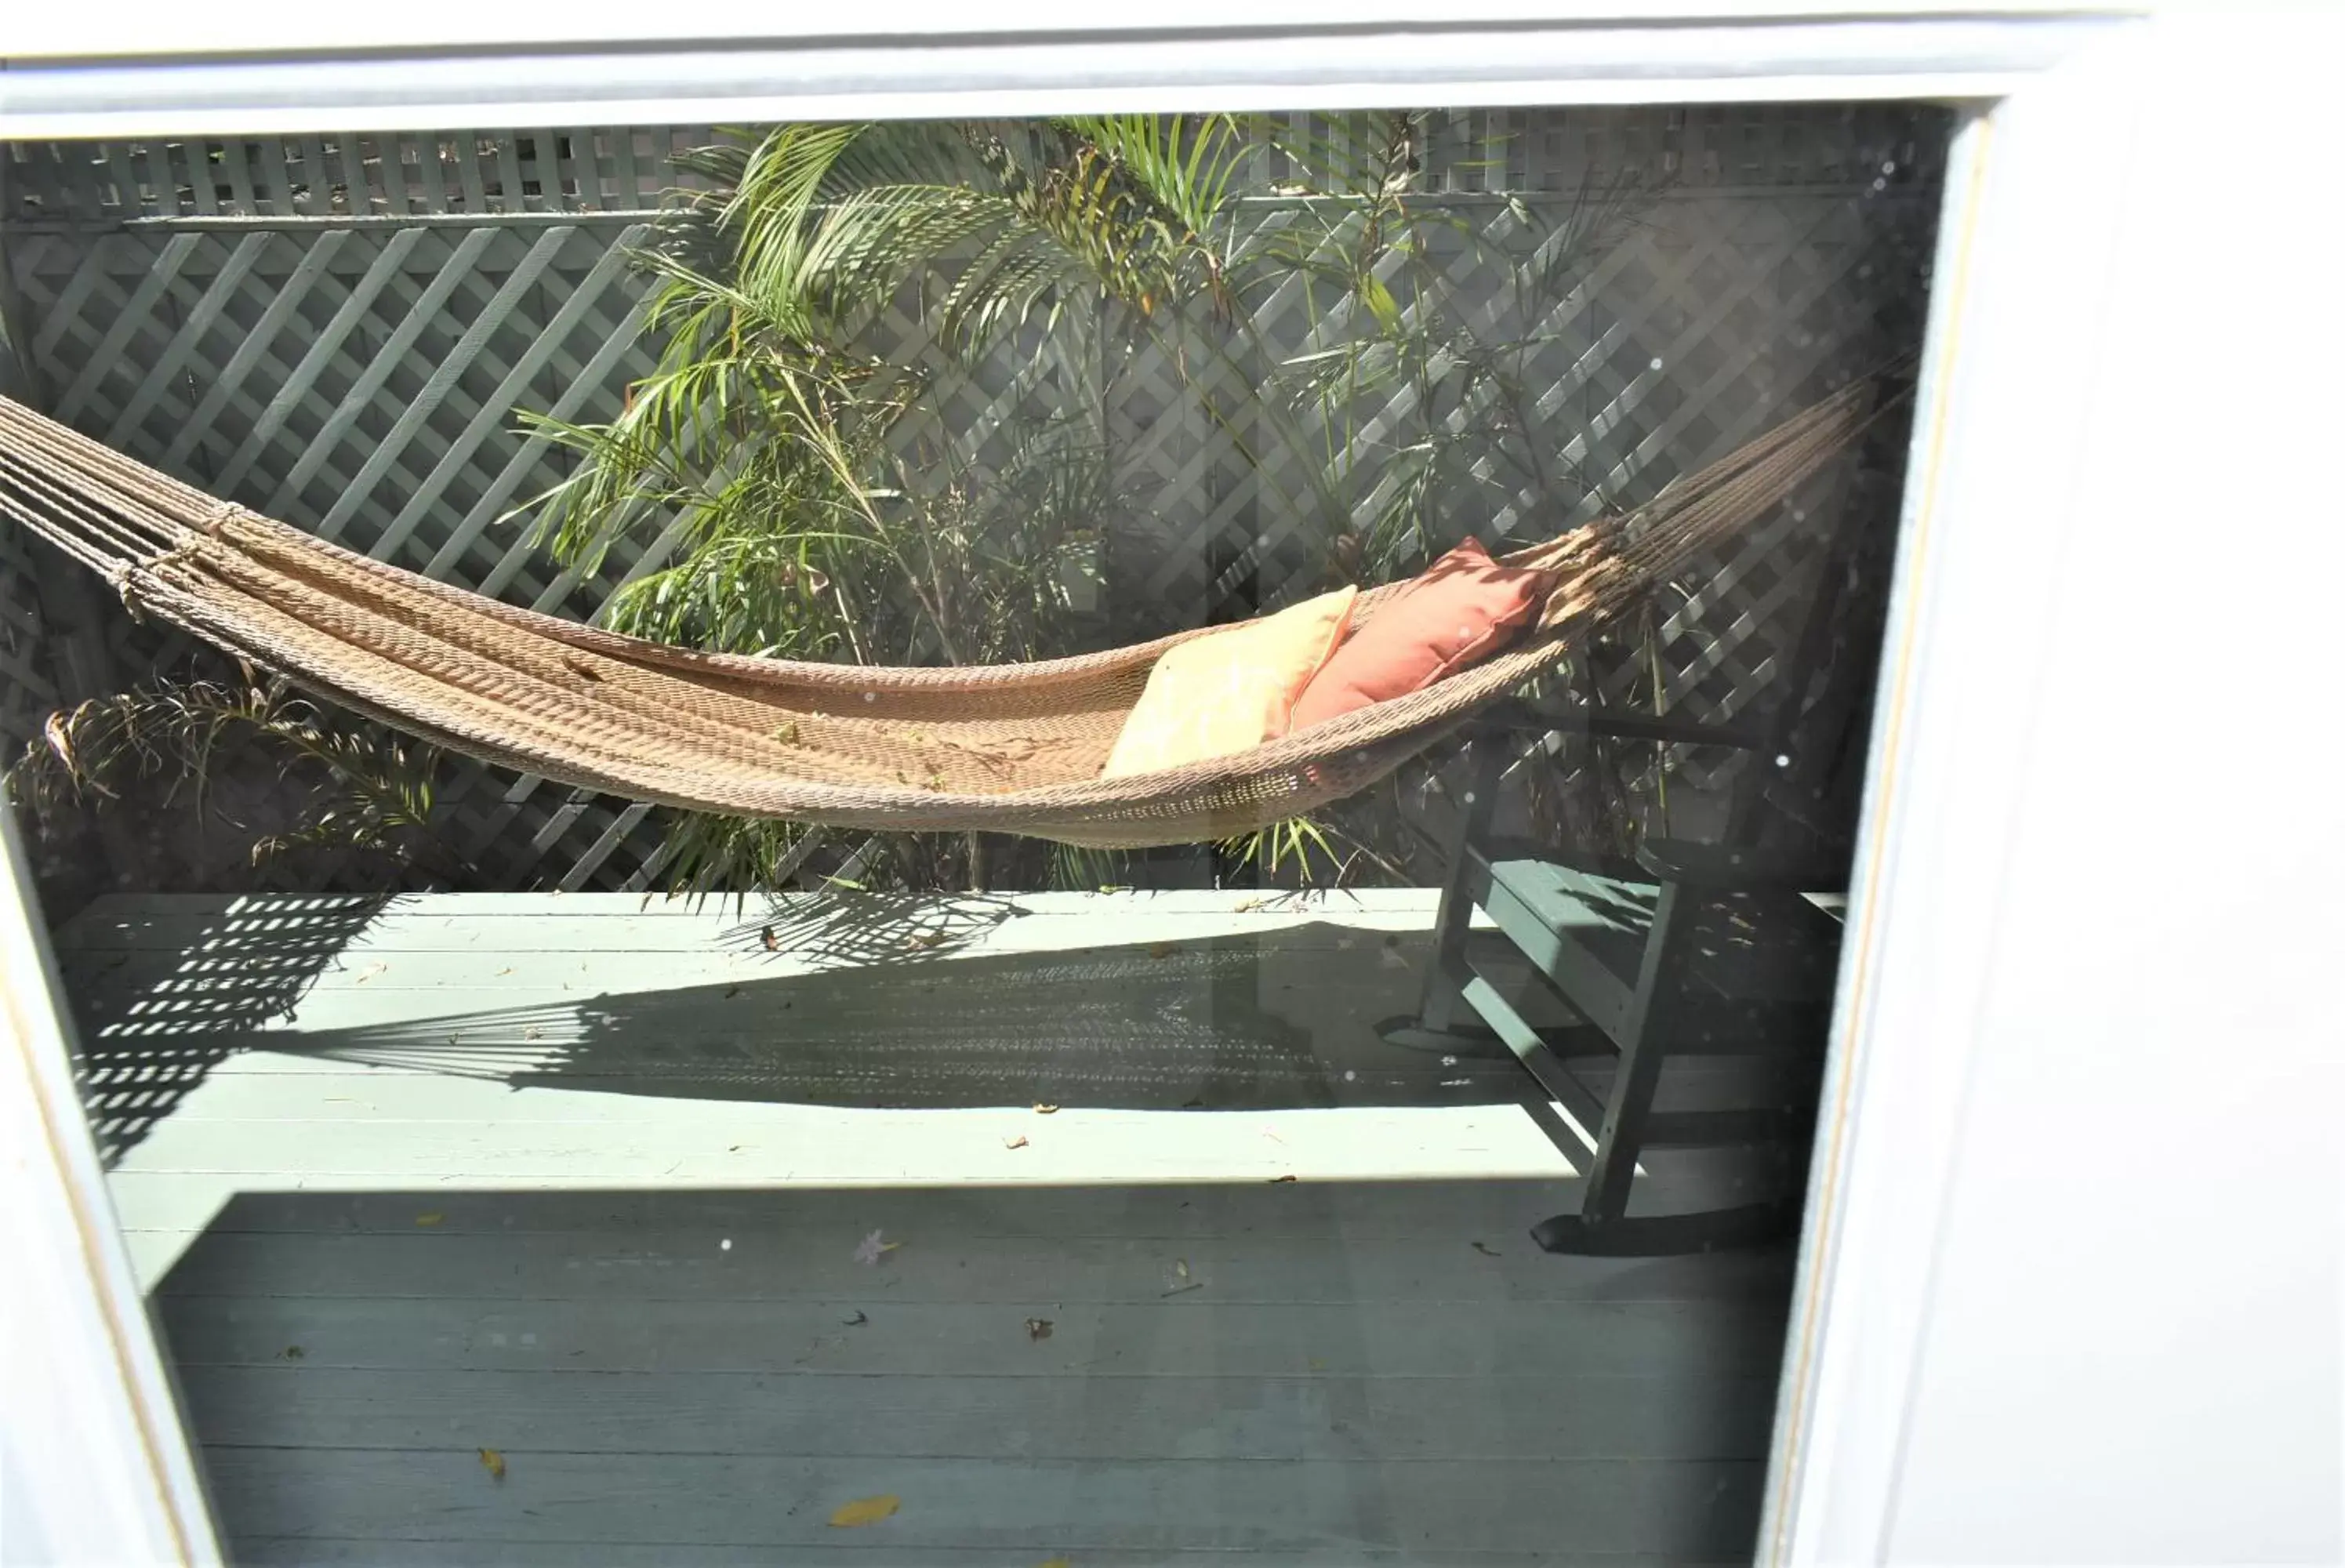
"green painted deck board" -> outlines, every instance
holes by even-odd
[[[665,1372],[627,1375],[553,1371],[414,1371],[389,1388],[378,1372],[283,1361],[269,1366],[188,1367],[181,1376],[188,1398],[207,1411],[208,1438],[215,1446],[437,1450],[457,1436],[478,1446],[617,1454],[641,1452],[651,1431],[665,1452],[806,1458],[944,1458],[1282,1459],[1340,1428],[1364,1458],[1406,1461],[1492,1459],[1741,1459],[1763,1450],[1773,1382],[1760,1377],[1418,1378],[1193,1373],[1104,1379],[1017,1375],[862,1376],[817,1400],[791,1375]]]
[[[1341,1256],[1345,1297],[1381,1301],[1668,1302],[1697,1271],[1661,1263],[1584,1270],[1565,1268],[1517,1238],[1518,1226],[1492,1226],[1487,1234],[1394,1239],[1350,1236],[1330,1222],[1299,1249],[1300,1226],[1271,1233],[1160,1238],[1078,1237],[1042,1234],[967,1236],[949,1221],[907,1213],[888,1238],[901,1245],[875,1268],[853,1256],[860,1236],[887,1227],[864,1216],[851,1196],[831,1206],[837,1219],[746,1225],[716,1236],[704,1227],[668,1225],[645,1233],[440,1234],[436,1221],[401,1233],[306,1236],[297,1249],[269,1234],[209,1234],[176,1266],[165,1287],[171,1295],[267,1295],[462,1299],[552,1298],[601,1300],[866,1301],[881,1290],[891,1303],[1147,1303],[1191,1278],[1218,1303],[1320,1301],[1329,1297],[1329,1251]],[[1781,1272],[1737,1259],[1708,1275],[1748,1280],[1754,1293],[1782,1285]],[[1299,1185],[1283,1189],[1304,1209],[1309,1196]]]
[[[949,1547],[1017,1546],[1079,1560],[1085,1548],[1208,1545],[1278,1559],[1289,1551],[1391,1542],[1400,1532],[1474,1550],[1537,1550],[1565,1532],[1592,1551],[1655,1551],[1715,1558],[1747,1541],[1764,1467],[1746,1461],[1376,1462],[1348,1458],[1225,1461],[777,1460],[757,1456],[635,1454],[623,1466],[596,1454],[510,1452],[505,1480],[492,1482],[467,1444],[430,1451],[310,1450],[298,1469],[270,1451],[220,1449],[210,1455],[213,1493],[225,1518],[269,1517],[290,1530],[377,1531],[425,1539],[524,1540],[557,1529],[582,1542],[762,1543],[777,1550],[835,1539],[827,1518],[847,1501],[885,1492],[901,1498],[901,1512],[864,1533],[874,1563],[897,1544]]]
[[[859,1301],[741,1301],[718,1298],[658,1303],[541,1299],[495,1301],[411,1298],[195,1297],[168,1300],[164,1312],[174,1357],[186,1365],[269,1365],[298,1345],[301,1364],[379,1371],[594,1369],[604,1372],[1054,1377],[1346,1375],[1548,1379],[1662,1373],[1742,1379],[1771,1373],[1781,1349],[1781,1308],[1744,1303],[1497,1303],[1476,1298],[1379,1304],[1355,1299],[1281,1303],[1212,1301],[1210,1287],[1161,1302],[1062,1303],[1044,1294],[1021,1301],[893,1304],[877,1283]],[[1023,1327],[1030,1315],[1054,1322],[1050,1339],[1033,1342]],[[844,1321],[859,1310],[873,1320],[856,1327]]]
[[[548,1539],[496,1542],[310,1537],[239,1538],[239,1561],[257,1568],[316,1568],[345,1564],[397,1565],[401,1568],[574,1568],[588,1561],[604,1568],[773,1568],[775,1549],[763,1543],[713,1545],[702,1543],[621,1543]],[[1442,1545],[1418,1550],[1355,1543],[1335,1548],[1294,1548],[1274,1554],[1281,1568],[1733,1568],[1748,1557],[1721,1557],[1713,1564],[1683,1556],[1573,1551],[1491,1552]],[[1035,1568],[1038,1554],[1032,1548],[942,1547],[889,1542],[878,1555],[868,1546],[827,1542],[792,1543],[787,1560],[792,1568],[870,1568],[877,1561],[914,1565],[949,1564],[951,1568]],[[1195,1568],[1231,1563],[1233,1554],[1221,1547],[1142,1549],[1091,1547],[1081,1553],[1081,1568]]]

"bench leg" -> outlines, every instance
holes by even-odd
[[[1448,848],[1447,866],[1436,916],[1434,949],[1428,959],[1416,1016],[1386,1019],[1376,1027],[1386,1042],[1415,1049],[1477,1056],[1507,1054],[1497,1035],[1477,1019],[1462,994],[1470,976],[1464,955],[1474,910],[1474,847],[1489,830],[1504,771],[1504,746],[1493,738],[1473,742],[1467,750],[1466,803]]]
[[[1584,1182],[1580,1212],[1553,1217],[1532,1228],[1533,1239],[1547,1251],[1604,1256],[1664,1255],[1771,1243],[1787,1234],[1796,1222],[1797,1204],[1771,1202],[1684,1215],[1628,1217],[1626,1212],[1666,1049],[1662,1041],[1670,998],[1682,995],[1700,896],[1674,884],[1663,884],[1655,907],[1633,1001],[1619,1043],[1619,1056],[1594,1156]]]

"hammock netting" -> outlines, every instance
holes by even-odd
[[[698,652],[631,638],[503,603],[360,555],[194,489],[13,401],[0,397],[0,510],[107,578],[134,612],[172,624],[345,707],[460,753],[558,782],[685,808],[872,829],[1013,833],[1091,847],[1139,847],[1222,839],[1306,812],[1372,784],[1487,703],[1538,674],[1734,532],[1774,508],[1856,437],[1880,401],[1880,382],[1862,379],[1664,491],[1650,504],[1500,559],[1553,571],[1556,583],[1531,631],[1510,650],[1411,694],[1369,706],[1250,750],[1162,772],[1103,780],[1097,776],[1159,655],[1211,627],[1116,650],[1045,662],[975,667],[886,667],[806,663]],[[1362,592],[1353,624],[1365,625],[1404,583]]]

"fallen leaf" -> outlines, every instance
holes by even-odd
[[[724,999],[729,1000],[740,994],[741,986],[736,984],[727,987],[724,994]]]
[[[842,1505],[831,1514],[827,1523],[834,1528],[855,1528],[875,1523],[894,1515],[900,1508],[900,1500],[896,1494],[881,1494],[855,1500]]]
[[[1177,944],[1170,942],[1158,942],[1151,945],[1148,950],[1150,957],[1162,959],[1178,954],[1181,950]]]
[[[780,942],[772,926],[768,925],[761,927],[760,937],[763,946],[767,952],[777,952],[780,950]]]
[[[884,1241],[881,1231],[875,1229],[866,1237],[855,1250],[854,1257],[856,1261],[876,1267],[884,1255],[900,1248],[903,1243]]]
[[[437,1211],[431,1211],[417,1215],[414,1223],[420,1227],[431,1227],[441,1225],[445,1218],[443,1213]]]
[[[1251,897],[1241,901],[1233,907],[1235,913],[1246,913],[1259,911],[1266,906],[1269,900],[1263,897]]]
[[[868,1323],[868,1314],[858,1309],[851,1317],[840,1320],[842,1325],[851,1327],[863,1326]]]
[[[942,945],[946,938],[941,932],[923,932],[914,934],[907,938],[904,946],[910,950],[929,950]]]
[[[306,1353],[303,1347],[298,1344],[288,1345],[281,1354],[285,1359],[297,1361],[304,1358]]]
[[[1050,1559],[1040,1564],[1038,1568],[1071,1568],[1071,1564],[1069,1559],[1061,1556]]]
[[[1486,1256],[1496,1258],[1504,1255],[1477,1239],[1471,1242],[1471,1246],[1477,1251]]]
[[[1015,1149],[1027,1147],[1029,1142],[1028,1138],[1022,1135],[1016,1135],[1005,1139],[1005,1147],[1010,1149]]]
[[[371,965],[358,976],[353,984],[363,985],[388,969],[388,965],[384,962],[378,962]]]
[[[1046,1116],[1055,1114],[1060,1108],[1059,1105],[1038,1102],[1031,1107],[1034,1114]]]
[[[1272,1184],[1294,1183],[1299,1179],[1295,1174],[1288,1173],[1269,1179]]]
[[[1030,1340],[1038,1341],[1051,1338],[1054,1329],[1054,1320],[1037,1318],[1025,1319],[1025,1327]]]
[[[501,977],[512,975],[514,971],[512,966],[508,966],[496,972],[496,976]]]
[[[502,1482],[506,1476],[506,1462],[501,1452],[495,1449],[484,1447],[478,1450],[480,1462],[496,1482]]]

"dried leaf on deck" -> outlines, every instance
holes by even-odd
[[[1010,1149],[1015,1149],[1027,1147],[1030,1140],[1023,1135],[1015,1135],[1005,1139],[1005,1147]]]
[[[872,1524],[894,1515],[900,1508],[900,1500],[896,1494],[881,1494],[851,1501],[842,1505],[831,1514],[827,1523],[834,1528],[854,1528]]]
[[[1038,1341],[1051,1338],[1054,1329],[1054,1320],[1038,1318],[1025,1319],[1025,1327],[1030,1340]]]
[[[501,1482],[505,1478],[507,1467],[505,1460],[500,1450],[483,1447],[477,1451],[481,1463],[496,1482]]]
[[[901,1242],[885,1241],[881,1231],[875,1229],[865,1237],[855,1250],[854,1257],[857,1262],[876,1267],[886,1254],[897,1249],[902,1246]]]
[[[443,1213],[437,1211],[431,1211],[416,1215],[414,1222],[418,1227],[435,1227],[442,1223],[445,1218]]]
[[[1050,1103],[1037,1102],[1031,1107],[1034,1114],[1046,1116],[1054,1114],[1061,1108],[1058,1105]]]

